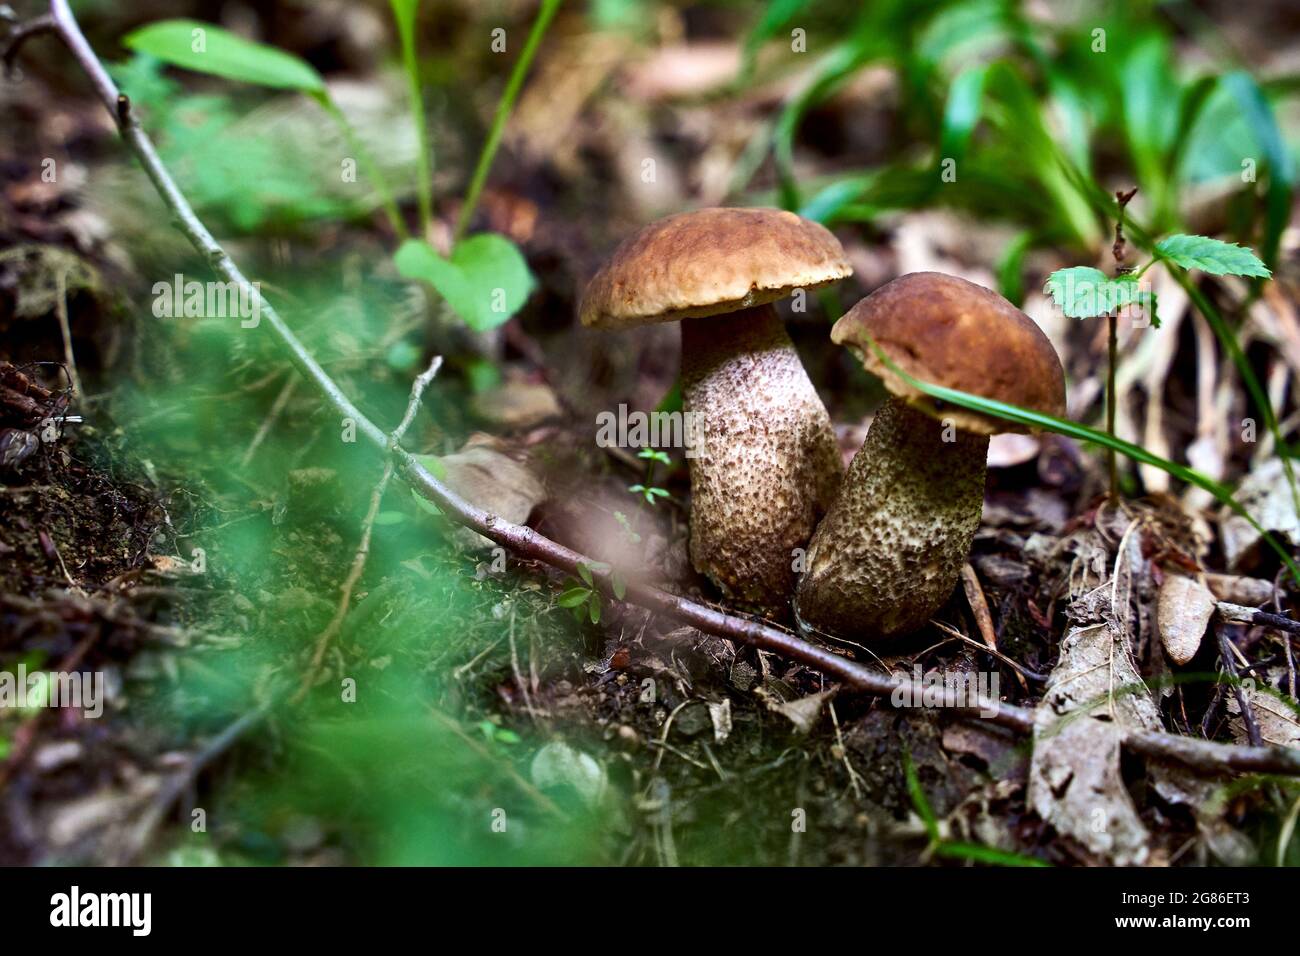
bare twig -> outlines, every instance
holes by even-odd
[[[1288,634],[1300,634],[1300,622],[1280,614],[1276,614],[1253,608],[1221,601],[1216,604],[1219,616],[1225,620],[1240,623],[1244,623],[1278,630]]]
[[[1118,313],[1113,310],[1108,315],[1108,373],[1106,387],[1106,414],[1108,435],[1115,436],[1117,407],[1116,384],[1118,373]],[[1112,253],[1116,263],[1116,273],[1120,275],[1127,274],[1132,268],[1126,263],[1127,245],[1123,230],[1126,207],[1138,191],[1136,187],[1127,192],[1119,191],[1115,192],[1118,208]],[[1109,501],[1115,504],[1119,499],[1117,454],[1114,448],[1107,448],[1107,457],[1109,484]]]
[[[13,78],[13,64],[24,43],[30,39],[44,33],[57,31],[54,15],[46,14],[23,23],[19,23],[12,26],[4,42],[3,50],[0,54],[0,59],[4,66],[6,78]]]
[[[173,215],[175,225],[216,271],[259,305],[264,324],[278,340],[297,369],[344,419],[352,421],[363,438],[390,456],[398,473],[416,490],[434,502],[447,517],[519,554],[576,575],[579,564],[593,565],[592,560],[524,526],[513,524],[470,504],[433,476],[411,452],[391,443],[382,430],[358,410],[203,225],[165,167],[147,134],[86,40],[66,0],[50,0],[54,28],[92,82],[98,97],[116,120],[120,132]],[[897,680],[768,625],[718,611],[639,582],[629,582],[625,600],[706,632],[754,646],[817,670],[857,690],[889,699],[898,684]],[[1166,733],[1136,730],[1125,733],[1124,744],[1131,751],[1156,758],[1174,760],[1208,772],[1238,771],[1300,774],[1300,750],[1273,746],[1245,748]],[[1032,711],[1001,702],[977,701],[962,708],[953,695],[944,701],[956,716],[975,717],[982,710],[996,712],[991,721],[1026,734],[1033,731]],[[592,572],[604,593],[612,594],[611,571]]]
[[[374,523],[383,498],[394,471],[394,461],[390,454],[386,459],[382,476],[372,491],[367,513],[362,524],[360,541],[348,574],[340,589],[341,595],[335,614],[317,639],[312,659],[293,702],[299,701],[314,684],[322,666],[326,652],[341,628],[350,608],[352,594],[364,570],[369,552]],[[423,394],[441,367],[443,357],[435,356],[426,370],[413,383],[406,412],[400,423],[388,438],[387,446],[390,451],[398,446],[418,411]]]
[[[1236,698],[1250,742],[1254,746],[1260,746],[1262,742],[1261,734],[1254,714],[1253,707],[1241,687],[1239,675],[1233,655],[1234,649],[1226,627],[1221,624],[1215,628],[1220,648],[1223,665],[1231,681],[1233,694]]]

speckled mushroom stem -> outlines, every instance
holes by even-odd
[[[700,416],[703,442],[689,462],[691,484],[690,555],[695,568],[714,582],[732,600],[766,612],[787,615],[796,579],[794,565],[839,488],[843,468],[830,419],[773,307],[766,305],[725,315],[682,322],[682,363],[684,410]]]
[[[796,604],[798,619],[827,635],[871,641],[906,634],[919,628],[949,599],[981,519],[989,438],[951,427],[910,407],[899,398],[891,398],[877,411],[864,444],[852,462],[838,499],[817,530],[808,551],[806,570],[799,583]]]

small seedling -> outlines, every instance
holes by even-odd
[[[569,608],[580,623],[585,617],[593,624],[598,624],[602,614],[601,596],[595,585],[594,573],[610,573],[610,586],[617,600],[623,600],[626,595],[626,583],[617,571],[613,571],[609,564],[601,562],[584,562],[578,564],[578,572],[582,583],[575,582],[556,599],[557,606]]]
[[[1085,318],[1105,315],[1109,323],[1106,401],[1107,433],[1113,437],[1115,433],[1117,360],[1117,319],[1122,311],[1138,308],[1153,327],[1160,327],[1155,294],[1141,288],[1140,278],[1158,261],[1187,270],[1197,269],[1210,274],[1270,278],[1270,271],[1251,249],[1203,236],[1181,234],[1169,236],[1155,244],[1155,257],[1136,271],[1125,262],[1127,247],[1123,232],[1125,208],[1136,192],[1116,192],[1119,210],[1112,252],[1116,262],[1116,274],[1113,278],[1093,267],[1075,267],[1058,270],[1048,277],[1045,290],[1068,317]],[[1119,498],[1115,449],[1108,447],[1109,495],[1113,502]]]
[[[644,482],[628,486],[628,492],[641,495],[647,503],[653,506],[659,498],[667,498],[671,496],[667,490],[652,484],[656,462],[671,468],[671,459],[666,453],[655,449],[646,448],[640,451],[637,457],[648,462]]]

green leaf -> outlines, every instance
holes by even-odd
[[[762,17],[745,39],[743,47],[742,67],[740,73],[741,81],[746,82],[753,76],[757,55],[762,46],[782,32],[803,9],[808,4],[808,0],[772,0],[767,4]]]
[[[406,278],[429,282],[472,330],[487,331],[504,323],[522,307],[534,287],[534,279],[521,252],[509,239],[496,234],[486,233],[470,237],[457,245],[450,259],[443,258],[427,242],[412,239],[404,242],[395,255],[395,261],[399,274]]]
[[[1271,105],[1256,81],[1247,71],[1241,70],[1224,75],[1222,85],[1233,97],[1254,134],[1267,162],[1269,182],[1267,192],[1266,228],[1262,246],[1265,261],[1275,263],[1282,232],[1290,220],[1291,200],[1295,182],[1295,164]]]
[[[177,19],[156,22],[132,32],[123,41],[128,48],[148,54],[172,65],[202,73],[271,88],[294,90],[320,97],[324,95],[325,85],[319,73],[304,60],[273,47],[250,41],[212,24],[191,20]]]
[[[1135,275],[1127,275],[1111,278],[1101,271],[1090,267],[1072,267],[1055,271],[1047,279],[1045,290],[1068,317],[1083,318],[1106,315],[1130,305],[1154,305],[1153,295],[1142,288]]]
[[[579,563],[577,567],[580,577],[589,588],[594,588],[593,576],[590,568],[584,563]]]
[[[598,595],[593,593],[588,604],[589,617],[592,624],[598,624],[601,617],[601,603]]]
[[[434,455],[414,455],[413,457],[431,473],[436,478],[440,480],[445,479],[447,473],[445,466],[439,457]]]
[[[432,158],[426,126],[418,60],[416,50],[416,21],[420,0],[389,0],[397,26],[404,70],[407,78],[411,117],[419,146],[417,157],[416,184],[422,227],[426,234],[432,217]]]
[[[1197,269],[1215,275],[1233,275],[1268,278],[1272,273],[1250,249],[1236,244],[1201,236],[1180,234],[1167,237],[1156,244],[1156,253],[1162,257],[1185,269]]]
[[[562,593],[557,599],[557,605],[561,607],[571,608],[575,608],[584,604],[592,593],[590,590],[584,587],[574,587]]]
[[[399,511],[384,511],[376,514],[373,524],[380,527],[397,525],[406,521],[408,516],[404,513]]]
[[[423,511],[432,515],[441,517],[443,513],[439,507],[431,501],[421,495],[419,492],[412,488],[411,493],[416,505]]]
[[[953,81],[950,88],[944,114],[940,140],[939,159],[960,161],[964,157],[972,134],[982,114],[983,97],[987,68],[982,65],[962,71]]]
[[[614,595],[617,599],[621,601],[625,599],[627,588],[626,583],[622,577],[615,571],[611,576],[611,583]]]
[[[671,465],[671,459],[665,452],[653,449],[647,448],[639,451],[637,457],[644,460],[651,460],[663,464],[667,466]]]

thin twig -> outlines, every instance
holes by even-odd
[[[97,95],[116,120],[122,136],[150,178],[174,218],[175,225],[221,276],[258,302],[264,322],[304,377],[313,384],[340,416],[355,423],[358,433],[392,458],[400,475],[416,490],[436,504],[449,519],[479,533],[518,554],[576,575],[579,563],[591,566],[594,561],[524,526],[513,524],[462,499],[434,476],[410,453],[399,446],[391,447],[383,431],[358,410],[203,225],[162,162],[157,151],[80,30],[66,0],[50,0],[57,32],[94,85]],[[628,582],[625,600],[710,634],[736,640],[808,666],[859,691],[890,699],[899,681],[773,627],[710,608],[639,582]],[[1155,758],[1174,760],[1207,772],[1269,772],[1300,775],[1300,750],[1275,746],[1251,747],[1224,744],[1161,732],[1133,730],[1125,732],[1123,743],[1131,751]],[[970,717],[993,710],[992,722],[1025,733],[1033,732],[1033,711],[1000,702],[982,701],[960,708],[955,699],[946,700],[955,716]],[[605,593],[612,593],[611,570],[592,573]]]
[[[1262,738],[1250,700],[1246,697],[1241,685],[1237,668],[1233,655],[1234,648],[1226,627],[1221,624],[1215,628],[1224,668],[1229,676],[1233,694],[1237,700],[1249,740],[1253,746],[1261,746]]]
[[[328,624],[318,637],[311,662],[300,686],[291,702],[298,703],[314,684],[322,666],[326,652],[341,628],[350,609],[352,594],[364,570],[369,552],[374,523],[383,498],[394,471],[394,459],[390,455],[386,460],[381,478],[372,491],[367,513],[363,521],[359,544],[348,574],[340,589],[341,595],[336,611]],[[423,394],[441,367],[443,357],[435,356],[426,370],[413,383],[405,415],[387,441],[390,450],[399,444],[418,411]]]
[[[1113,438],[1116,426],[1116,383],[1118,375],[1118,309],[1108,313],[1108,373],[1106,385],[1106,409],[1107,431]],[[1119,191],[1115,192],[1118,208],[1112,253],[1116,263],[1116,275],[1127,274],[1132,268],[1126,264],[1127,244],[1123,231],[1126,207],[1138,191],[1136,187],[1127,192]],[[1107,457],[1109,484],[1109,499],[1113,504],[1119,500],[1117,453],[1114,448],[1107,448]]]
[[[297,373],[291,370],[280,391],[273,401],[272,405],[241,459],[241,467],[246,468],[251,462],[257,451],[293,395],[298,379]]]
[[[4,66],[6,78],[12,79],[14,62],[24,43],[34,37],[44,33],[57,32],[56,20],[52,14],[45,14],[23,23],[16,24],[12,26],[5,40],[3,51],[0,56]]]
[[[1219,616],[1225,620],[1270,628],[1289,634],[1300,634],[1300,623],[1283,615],[1221,601],[1216,604]]]
[[[58,271],[56,280],[57,290],[55,305],[56,316],[59,323],[68,375],[76,400],[84,403],[85,397],[76,363],[67,305],[67,269]]]

